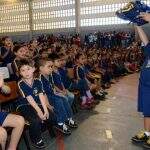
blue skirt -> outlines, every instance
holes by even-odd
[[[0,127],[2,125],[6,118],[8,114],[7,112],[0,112]]]

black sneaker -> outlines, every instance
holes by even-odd
[[[71,121],[68,120],[66,123],[70,128],[78,128],[78,124],[74,121],[73,120]]]
[[[144,142],[143,147],[147,149],[150,149],[150,138],[149,136],[146,142]]]
[[[103,100],[101,101],[105,100],[105,94],[102,92],[98,91],[97,94],[98,96],[99,94],[99,100]]]
[[[148,136],[143,132],[145,131],[141,131],[138,133],[133,137],[132,136],[132,140],[131,138],[132,142],[137,143],[142,143],[147,141],[148,140]]]
[[[42,149],[46,147],[42,139],[41,138],[38,142],[34,142],[32,141],[34,147],[39,148],[37,149]]]
[[[62,124],[64,125],[56,125],[55,128],[61,132],[66,135],[70,135],[71,134],[71,130],[68,128],[66,124]]]

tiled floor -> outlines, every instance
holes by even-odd
[[[56,139],[50,139],[47,135],[45,139],[48,146],[45,150],[141,150],[144,148],[133,145],[130,141],[130,139],[138,130],[142,128],[142,116],[136,112],[136,108],[137,102],[136,104],[137,96],[138,78],[139,74],[134,74],[122,78],[108,90],[109,94],[107,100],[100,103],[94,110],[88,111],[80,111],[76,116],[79,123],[79,128],[73,131],[71,136],[62,138],[57,143]],[[61,144],[61,148],[59,148],[58,143],[62,143]],[[21,150],[26,150],[22,146]]]

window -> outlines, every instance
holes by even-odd
[[[1,5],[0,8],[0,13],[1,17],[0,21],[1,31],[2,33],[7,32],[14,32],[29,31],[29,16],[28,12],[29,8],[28,6],[28,2],[19,2],[21,3],[16,3],[12,5],[13,4],[5,5]]]
[[[91,2],[100,1],[98,0],[80,0],[80,3],[84,3]]]
[[[23,15],[14,15],[8,16],[10,15],[4,16],[2,20],[0,20],[0,23],[7,23],[16,22],[20,22],[29,21],[29,15],[27,14]]]
[[[5,26],[1,28],[1,32],[3,33],[8,32],[18,32],[25,31],[29,31],[29,25],[18,25],[14,26]]]
[[[63,28],[75,27],[75,0],[44,0],[40,1],[34,0],[33,3],[33,14],[34,30],[46,29],[50,29]],[[66,7],[59,7],[61,6],[68,6]],[[47,9],[42,9],[44,8],[49,8]]]
[[[24,11],[30,9],[28,7],[28,3],[19,4],[21,3],[17,4],[13,5],[15,4],[12,5],[4,5],[0,6],[0,12],[4,13],[15,12],[20,11]]]
[[[65,21],[59,22],[43,23],[39,24],[34,24],[34,30],[37,30],[50,29],[65,28],[75,27],[75,21],[73,20],[69,21]]]
[[[33,18],[34,20],[41,19],[47,19],[51,18],[64,17],[71,16],[75,16],[75,9],[69,9],[65,10],[56,11],[46,12],[36,12],[33,14]]]
[[[117,11],[120,7],[122,7],[128,3],[120,3],[122,4],[118,4],[106,5],[97,6],[85,7],[81,8],[81,15],[92,14],[97,14],[102,13],[113,12]]]
[[[40,2],[34,1],[33,4],[33,9],[38,9],[52,7],[59,6],[70,5],[75,4],[75,0],[47,0],[43,1],[38,1]]]
[[[91,26],[104,25],[123,24],[129,23],[130,22],[126,21],[120,19],[116,17],[108,17],[106,18],[101,18],[87,19],[81,19],[81,26]]]

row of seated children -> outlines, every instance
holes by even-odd
[[[88,50],[85,50],[85,53],[87,57],[87,61],[86,65],[89,70],[95,70],[101,73],[102,77],[102,86],[105,88],[109,87],[110,84],[112,79],[116,79],[121,76],[129,73],[133,73],[139,70],[143,60],[142,54],[141,50],[139,46],[135,44],[132,45],[134,46],[132,46],[127,49],[120,48],[118,47],[114,49],[110,50],[111,49],[105,49],[97,50],[96,48],[92,48]]]
[[[141,56],[141,52],[139,47],[135,44],[133,45],[133,49],[132,47],[125,49],[124,49],[120,47],[116,47],[112,49],[97,49],[96,47],[88,48],[86,47],[81,49],[81,47],[67,46],[65,44],[61,45],[61,41],[58,41],[54,40],[53,46],[49,46],[49,41],[48,39],[44,41],[44,45],[43,43],[40,43],[35,39],[30,42],[30,44],[26,44],[22,49],[22,50],[24,54],[19,54],[24,56],[22,56],[21,57],[31,58],[36,60],[38,60],[39,55],[45,57],[49,54],[53,53],[53,52],[58,54],[60,52],[67,56],[67,67],[70,62],[71,59],[73,65],[70,67],[74,67],[75,63],[75,54],[80,53],[84,53],[85,56],[87,60],[86,65],[87,68],[91,71],[95,70],[101,74],[102,87],[105,88],[109,88],[111,83],[112,83],[112,80],[117,78],[122,75],[130,73],[135,72],[135,70],[139,70],[139,68],[143,59]],[[3,61],[3,65],[11,63],[14,58],[14,52],[16,56],[17,54],[14,48],[13,49],[13,53],[12,50],[11,50],[9,55],[4,55]],[[6,37],[5,40],[5,45],[2,49],[2,54],[5,53],[9,53],[5,51],[7,50],[5,49],[12,49],[12,43],[10,39],[11,38]]]
[[[36,64],[36,72],[41,75],[38,75],[38,79],[33,80],[33,76],[35,69],[33,63],[23,59],[26,58],[25,54],[23,50],[25,46],[15,46],[14,50],[16,57],[14,61],[13,65],[21,76],[22,79],[19,81],[18,85],[24,99],[19,100],[19,104],[18,109],[24,117],[28,120],[30,124],[30,128],[29,132],[32,141],[36,147],[43,147],[44,145],[41,137],[41,133],[35,131],[39,130],[40,124],[38,118],[41,118],[41,120],[49,120],[49,109],[53,112],[49,123],[54,122],[56,128],[65,134],[70,134],[71,132],[68,127],[75,128],[78,126],[72,117],[73,117],[71,106],[73,102],[74,98],[74,94],[70,92],[64,87],[67,87],[66,79],[62,79],[65,75],[65,70],[61,69],[62,60],[57,54],[53,54],[49,55],[49,58],[41,58],[38,60],[38,64]],[[75,57],[79,65],[78,69],[79,69],[78,73],[81,79],[78,82],[78,84],[73,84],[73,87],[77,87],[80,91],[82,99],[82,103],[81,104],[82,108],[90,108],[94,105],[94,100],[89,87],[84,73],[82,69],[81,63],[83,54]],[[44,93],[45,95],[40,98],[40,94]],[[42,101],[45,101],[45,104],[42,104]],[[42,117],[42,115],[42,109],[44,113]]]
[[[23,98],[22,97],[19,101],[18,99],[18,105],[17,110],[24,116],[26,120],[28,120],[30,125],[29,128],[29,134],[32,142],[35,147],[41,148],[45,147],[44,143],[42,139],[40,130],[41,126],[41,121],[47,123],[50,129],[53,126],[59,130],[63,133],[68,135],[72,133],[71,132],[70,128],[76,128],[78,127],[77,123],[73,120],[73,113],[71,107],[71,105],[74,99],[74,95],[65,89],[65,88],[61,90],[59,86],[58,88],[54,83],[53,77],[51,75],[53,70],[53,66],[52,61],[41,59],[39,60],[37,69],[39,70],[38,74],[39,74],[37,78],[34,77],[35,67],[33,62],[26,59],[22,59],[18,62],[17,67],[18,71],[21,77],[20,81],[18,82],[18,86],[20,91]]]

